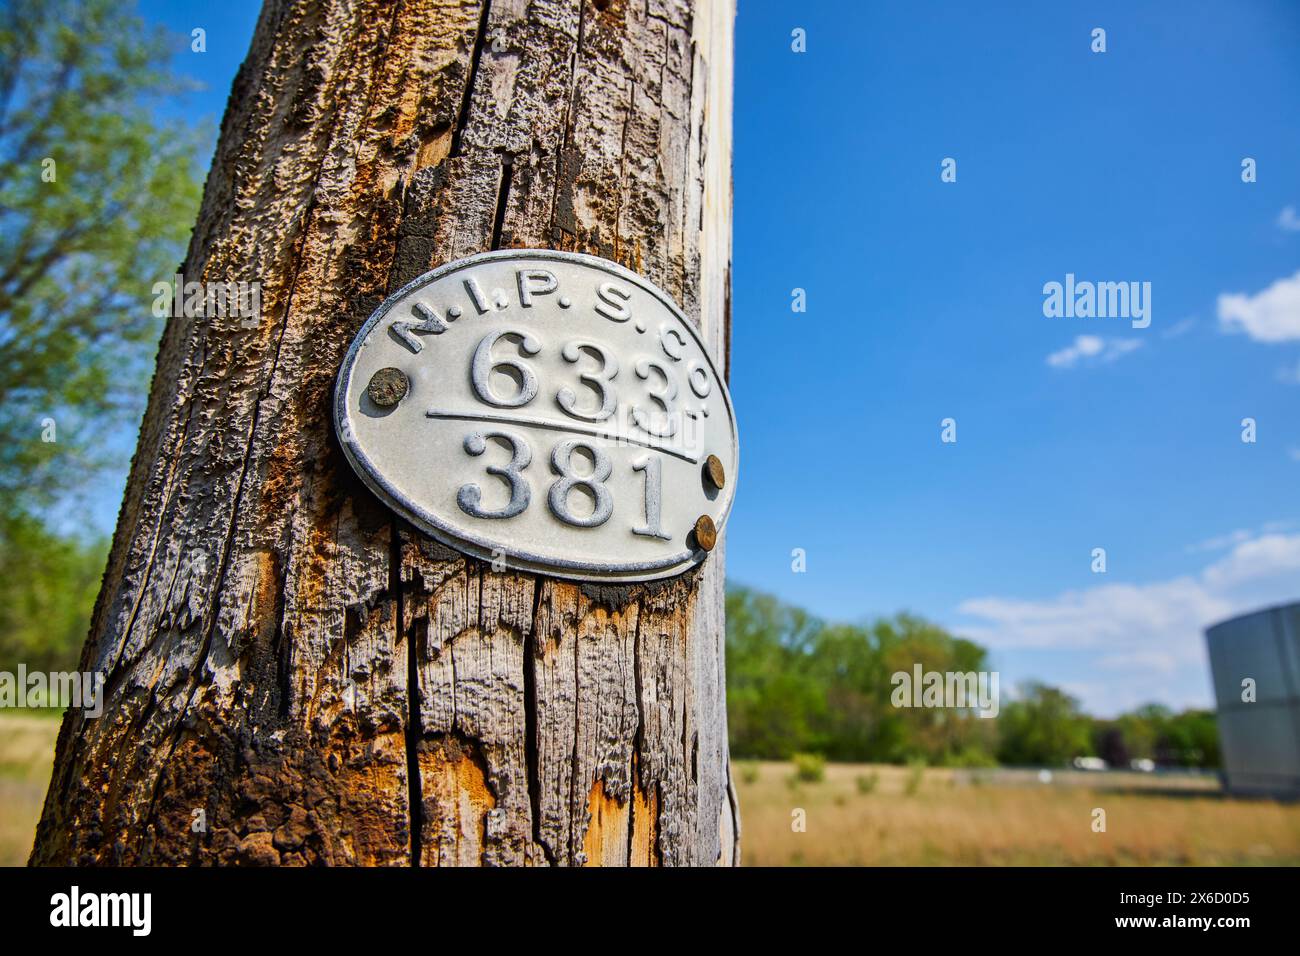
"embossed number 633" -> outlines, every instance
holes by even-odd
[[[540,391],[536,374],[523,359],[527,356],[536,356],[543,347],[536,337],[522,330],[506,329],[486,334],[476,347],[471,360],[470,378],[475,395],[486,404],[501,408],[520,408],[532,402]],[[598,365],[593,370],[579,373],[578,380],[592,392],[597,407],[590,410],[581,409],[574,389],[566,385],[556,390],[555,401],[567,416],[595,424],[609,419],[617,409],[618,397],[613,383],[619,373],[619,363],[608,347],[589,340],[578,339],[566,343],[561,350],[562,359],[575,365],[586,355]],[[641,357],[634,364],[635,375],[649,384],[653,372],[663,381],[659,390],[647,390],[647,396],[657,409],[631,404],[630,413],[635,425],[649,434],[663,438],[673,437],[677,430],[677,412],[675,406],[679,391],[677,379],[671,368],[655,358]],[[708,373],[691,361],[687,378],[691,389],[701,399],[710,391]],[[500,370],[514,378],[517,384],[514,394],[502,396],[493,389],[490,381],[493,370]],[[502,339],[516,343],[520,357],[498,357],[493,355],[494,348]],[[669,354],[673,361],[681,361],[680,355]]]

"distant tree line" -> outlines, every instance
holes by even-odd
[[[911,614],[901,614],[862,625],[830,624],[773,597],[741,587],[731,587],[727,599],[727,662],[728,710],[732,755],[739,758],[787,759],[797,753],[818,754],[835,761],[924,762],[934,765],[1065,765],[1078,756],[1098,756],[1114,766],[1126,766],[1134,759],[1149,759],[1160,765],[1216,767],[1220,761],[1214,712],[1193,710],[1177,713],[1154,703],[1108,721],[1083,713],[1079,701],[1058,688],[1035,682],[1019,686],[1013,695],[1003,688],[997,717],[977,717],[974,708],[894,707],[894,673],[912,671],[917,663],[927,672],[975,672],[991,670],[987,649]]]

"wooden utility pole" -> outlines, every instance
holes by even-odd
[[[39,864],[729,864],[737,861],[738,817],[729,778],[724,682],[723,549],[720,542],[700,568],[661,582],[600,587],[493,569],[419,534],[377,501],[347,465],[331,426],[331,389],[350,339],[385,296],[434,266],[493,248],[549,248],[586,252],[620,262],[672,294],[724,370],[729,337],[732,0],[267,0],[231,96],[183,273],[187,280],[261,282],[262,320],[252,329],[226,318],[169,319],[82,669],[107,674],[103,716],[67,715],[31,862]]]

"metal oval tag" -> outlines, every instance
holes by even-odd
[[[734,495],[738,461],[736,423],[728,391],[699,336],[667,294],[636,274],[598,257],[553,251],[508,249],[459,260],[417,278],[383,303],[362,327],[344,359],[335,390],[335,424],[343,449],[362,480],[397,513],[447,545],[505,567],[526,569],[579,580],[647,580],[677,574],[703,560],[724,524]]]

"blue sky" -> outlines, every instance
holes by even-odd
[[[1300,596],[1300,113],[1300,3],[1059,3],[871,2],[800,4],[741,0],[737,28],[732,392],[741,425],[742,470],[728,535],[728,576],[835,619],[858,620],[907,608],[989,645],[1005,685],[1032,675],[1069,688],[1101,715],[1154,699],[1177,707],[1212,703],[1201,628],[1230,613]],[[206,85],[176,108],[217,121],[254,25],[257,3],[141,3],[142,13],[181,34],[205,27],[208,53],[179,53],[176,66]],[[1045,318],[1043,286],[1070,273],[1080,280],[1151,283],[1151,326],[1135,330],[1126,318]],[[940,421],[957,420],[957,443],[940,442]],[[1257,160],[1257,182],[1241,182],[1242,158]],[[956,159],[957,182],[941,182],[941,161]],[[791,311],[792,289],[806,289],[807,312]],[[1106,53],[1091,52],[1093,28],[1106,29]],[[1244,417],[1257,420],[1257,442],[1241,441]],[[791,571],[792,549],[805,549],[807,572]],[[1107,573],[1090,570],[1096,547],[1106,549]],[[791,51],[793,29],[806,30],[806,53]]]

